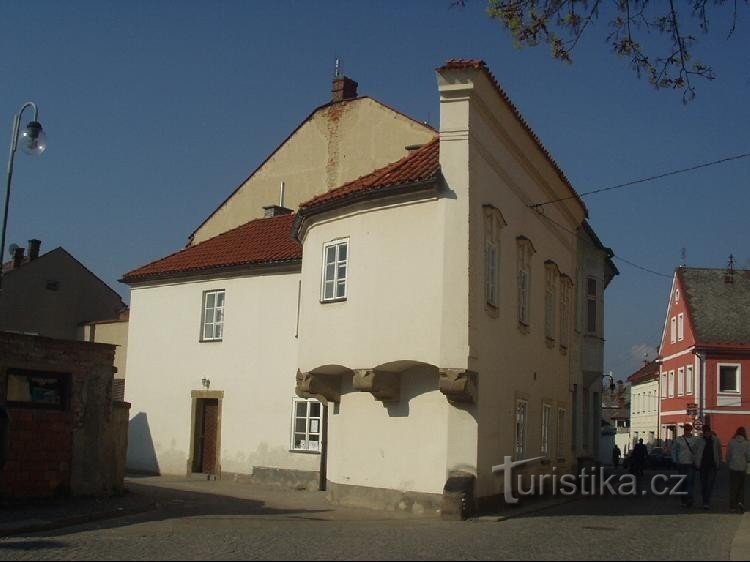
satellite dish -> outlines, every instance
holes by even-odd
[[[13,256],[19,247],[17,244],[13,243],[8,247],[8,250],[11,256]]]

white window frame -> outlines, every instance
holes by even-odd
[[[563,451],[565,451],[565,435],[566,423],[565,419],[566,415],[566,409],[558,407],[557,414],[557,444],[557,454],[558,458],[563,458]]]
[[[320,298],[321,302],[333,302],[346,300],[348,295],[348,282],[350,250],[349,238],[342,238],[327,242],[323,246],[321,281],[321,291]],[[334,261],[329,263],[327,260],[328,249],[334,247]],[[329,279],[327,275],[328,265],[333,265],[333,277]],[[332,293],[330,297],[326,297],[326,290],[328,283],[332,288]],[[341,247],[346,248],[345,259],[340,259]],[[343,282],[343,295],[338,295],[338,288]],[[340,277],[340,271],[343,266],[344,270],[344,275]]]
[[[737,363],[717,363],[716,376],[717,384],[716,382],[717,394],[726,396],[727,395],[734,396],[741,395],[741,364]],[[735,390],[721,390],[721,371],[722,367],[727,368],[735,368]]]
[[[676,321],[677,321],[676,317],[674,315],[670,320],[670,342],[672,343],[676,343],[677,339]]]
[[[679,313],[677,317],[677,337],[678,341],[684,341],[684,313]]]
[[[518,260],[518,320],[521,325],[528,327],[530,324],[531,283],[532,284],[531,276],[532,272],[531,265],[531,260],[534,250],[530,240],[524,237],[517,238]]]
[[[551,457],[551,448],[550,437],[552,426],[552,406],[547,403],[543,403],[542,410],[541,444],[541,454],[547,457]]]
[[[685,371],[684,367],[677,368],[677,396],[684,396],[685,392]]]
[[[555,263],[549,261],[545,263],[545,338],[553,343],[556,338],[556,329],[557,325],[556,321],[558,294],[558,283],[559,271]]]
[[[322,452],[323,444],[324,405],[319,401],[315,399],[294,397],[293,401],[291,425],[290,451],[320,454]],[[303,416],[298,415],[298,405],[304,405],[305,412]],[[299,428],[297,422],[304,419],[304,431],[298,431]],[[317,405],[319,415],[315,416],[310,413]],[[300,439],[298,446],[297,438],[303,434],[305,439]],[[317,437],[317,440],[311,438],[311,436]]]
[[[660,375],[660,396],[662,399],[667,397],[667,373],[665,372],[661,372]]]
[[[694,385],[695,381],[694,376],[694,368],[691,364],[686,367],[686,395],[692,395],[694,391]]]
[[[585,293],[586,311],[584,320],[585,324],[585,332],[588,334],[599,334],[599,281],[593,277],[587,277],[585,287],[584,286]],[[592,316],[592,310],[593,312],[593,328],[591,324]],[[593,294],[591,290],[593,283]]]
[[[226,291],[222,289],[202,291],[202,307],[200,333],[199,341],[204,342],[223,341],[223,333],[224,315],[226,303]],[[209,297],[213,297],[213,306],[209,307]],[[206,331],[210,327],[210,334],[206,336]],[[221,299],[221,305],[216,304]]]
[[[524,399],[516,399],[515,422],[515,427],[514,446],[515,460],[526,459],[528,426],[528,401]]]
[[[560,347],[566,350],[569,345],[570,337],[570,330],[571,320],[570,307],[572,287],[572,280],[566,275],[561,275],[560,292]]]
[[[668,397],[671,398],[675,396],[675,374],[674,370],[670,370],[668,373]]]
[[[498,301],[498,254],[498,246],[494,239],[488,238],[485,242],[485,291],[486,303],[491,306],[497,308],[499,304]]]

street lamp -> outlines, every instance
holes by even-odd
[[[20,135],[20,144],[23,151],[30,155],[37,155],[45,151],[47,145],[46,136],[41,125],[38,120],[38,106],[32,102],[26,102],[14,119],[8,163],[2,231],[0,238],[0,291],[2,291],[2,265],[4,261],[7,222],[15,153],[19,145],[20,122],[23,112],[28,108],[34,108],[34,118]]]

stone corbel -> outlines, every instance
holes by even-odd
[[[354,370],[353,385],[354,390],[368,392],[372,393],[377,400],[385,402],[400,400],[400,377],[398,373],[385,372],[368,369],[358,369]]]
[[[478,386],[477,373],[471,371],[460,369],[440,369],[439,388],[449,401],[459,403],[472,403],[476,402]]]
[[[295,391],[296,395],[302,398],[315,398],[325,403],[330,402],[339,402],[341,394],[341,375],[329,375],[312,373],[308,372],[304,373],[298,370],[296,377],[296,384]]]

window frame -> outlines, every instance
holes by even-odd
[[[211,289],[203,291],[202,296],[202,306],[199,342],[219,342],[223,341],[226,303],[226,289]],[[210,323],[207,322],[207,313],[208,297],[215,294],[214,305],[211,310],[213,319]],[[213,325],[213,337],[206,337],[206,326]],[[221,309],[221,322],[216,322],[216,310]],[[222,297],[222,303],[221,307],[215,306],[220,294]],[[220,325],[220,335],[216,337],[216,326]]]
[[[324,446],[324,427],[325,419],[324,410],[325,406],[319,400],[312,398],[307,398],[293,397],[291,417],[290,440],[290,452],[312,454],[321,454]],[[297,430],[297,421],[301,419],[305,420],[305,438],[302,442],[306,443],[306,447],[296,447],[296,436],[303,433]],[[297,416],[297,409],[299,404],[305,404],[305,416]],[[312,405],[319,405],[319,415],[315,416],[311,416]],[[313,422],[317,422],[318,432],[310,431],[313,426]],[[318,441],[309,439],[311,435],[318,436]],[[308,447],[312,443],[317,443],[317,449]]]
[[[675,395],[675,371],[671,369],[668,373],[668,397],[672,399]]]
[[[573,283],[571,278],[565,274],[561,274],[560,279],[560,332],[559,343],[561,350],[565,350],[569,347],[571,330],[571,297]]]
[[[32,369],[14,368],[8,368],[6,371],[6,380],[5,387],[6,405],[10,407],[22,409],[37,409],[61,411],[67,411],[70,409],[73,380],[72,373]],[[32,395],[30,400],[14,400],[10,398],[11,377],[15,377],[26,378],[29,382],[29,392],[32,392],[30,379],[55,379],[55,385],[59,400],[55,402],[34,401]]]
[[[692,395],[694,392],[695,381],[694,374],[694,369],[693,365],[687,365],[686,368],[686,395]]]
[[[560,459],[564,450],[565,452],[565,425],[566,409],[558,406],[557,411],[557,432],[556,430],[557,438],[557,455]]]
[[[667,393],[668,389],[667,385],[668,381],[668,375],[666,371],[660,373],[660,399],[667,398]]]
[[[545,338],[549,344],[554,345],[557,334],[557,312],[559,297],[559,268],[553,261],[549,260],[545,262]]]
[[[684,341],[684,313],[679,313],[677,316],[677,341]]]
[[[585,333],[589,335],[599,335],[599,293],[600,291],[599,286],[600,284],[597,278],[588,276],[590,277],[586,277],[585,291],[586,301],[585,329]],[[592,318],[592,309],[593,311],[593,329],[591,324]],[[592,282],[594,290],[592,294],[591,290],[591,286]]]
[[[741,363],[717,363],[716,376],[717,374],[717,395],[728,396],[736,396],[741,395]],[[735,372],[734,374],[735,378],[735,390],[721,390],[721,374],[722,368],[733,368]]]
[[[320,299],[321,304],[325,303],[346,301],[348,298],[348,287],[350,252],[350,237],[331,240],[323,244],[322,256]],[[329,280],[326,275],[328,266],[327,255],[329,247],[335,247],[334,264],[334,275],[333,279]],[[331,297],[326,298],[326,284],[330,281],[332,284],[333,292]],[[337,287],[342,280],[344,289],[343,296],[337,296]],[[344,260],[339,259],[340,253],[340,247],[346,246],[346,256]],[[345,274],[343,280],[339,276],[339,268],[343,265],[345,269]]]
[[[532,266],[532,258],[535,251],[530,240],[523,236],[519,236],[517,240],[517,305],[518,323],[522,328],[526,329],[530,328],[531,314]]]
[[[675,343],[677,342],[677,328],[676,324],[677,320],[676,316],[672,316],[670,320],[670,343],[674,344]]]
[[[543,401],[542,408],[542,416],[540,454],[548,458],[552,457],[551,442],[550,436],[552,429],[552,404]]]
[[[527,399],[516,399],[515,420],[514,451],[514,460],[526,459],[528,436],[528,419],[529,413],[528,409],[529,403]]]

